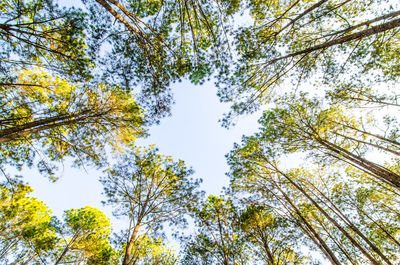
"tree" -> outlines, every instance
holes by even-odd
[[[135,243],[138,243],[134,246],[136,258],[130,263],[134,264],[153,265],[151,264],[164,265],[172,265],[177,264],[179,257],[175,254],[174,250],[167,245],[161,238],[156,238],[146,235],[140,236],[140,240]]]
[[[308,100],[304,95],[299,98],[287,97],[279,101],[280,106],[264,112],[263,116],[260,120],[261,130],[256,136],[258,143],[270,152],[278,156],[285,154],[299,152],[309,152],[321,163],[337,161],[352,165],[360,169],[374,177],[395,187],[400,188],[400,175],[393,167],[374,161],[369,160],[367,156],[369,152],[381,152],[387,156],[386,162],[399,155],[397,134],[397,123],[386,117],[388,131],[394,132],[391,136],[379,135],[374,127],[373,122],[369,122],[370,131],[367,124],[357,122],[357,117],[349,111],[344,115],[345,110],[337,106],[331,106],[324,108],[322,103],[317,99]]]
[[[201,193],[197,191],[200,181],[188,178],[192,174],[192,170],[186,167],[183,161],[173,161],[171,157],[166,157],[157,153],[157,149],[152,148],[143,150],[131,148],[127,153],[119,156],[115,165],[107,170],[107,175],[101,179],[107,199],[106,204],[112,205],[115,209],[114,215],[126,217],[130,225],[124,233],[119,243],[124,246],[122,264],[126,265],[131,264],[141,264],[143,257],[140,256],[142,246],[149,236],[156,236],[161,231],[163,224],[168,223],[177,225],[185,223],[185,214],[189,206],[193,206],[197,201]]]
[[[9,179],[9,183],[1,185],[0,224],[0,259],[8,264],[62,264],[71,263],[78,264],[84,262],[88,264],[116,264],[117,252],[110,246],[110,231],[111,225],[107,217],[97,209],[88,206],[80,209],[72,209],[65,212],[65,217],[63,222],[58,221],[56,217],[51,216],[51,211],[44,203],[28,194],[33,191],[31,187],[23,184],[14,179]]]
[[[306,264],[305,257],[298,253],[295,248],[298,248],[296,240],[300,238],[293,231],[292,223],[287,219],[280,216],[276,216],[272,210],[269,210],[262,206],[257,206],[253,205],[246,208],[241,215],[240,227],[243,231],[250,242],[251,245],[255,247],[255,253],[264,264],[272,265],[291,264]]]
[[[225,14],[214,1],[178,1],[174,0],[162,1],[145,0],[140,2],[128,0],[119,1],[113,0],[85,0],[84,3],[89,11],[89,24],[97,30],[92,31],[93,39],[102,38],[102,42],[97,45],[97,52],[96,64],[101,71],[99,78],[109,84],[117,85],[130,91],[134,91],[138,98],[138,104],[147,111],[147,120],[152,123],[169,114],[173,98],[170,88],[171,83],[175,82],[187,77],[195,84],[201,83],[212,73],[214,62],[219,59],[215,53],[222,42],[222,32],[219,27],[222,22],[221,16]],[[100,53],[101,48],[108,44],[112,48]]]
[[[33,154],[39,154],[32,149],[43,149],[39,163],[40,170],[53,175],[53,166],[46,160],[59,160],[71,155],[79,165],[91,160],[97,162],[105,158],[98,153],[104,150],[104,141],[111,142],[129,141],[141,134],[140,125],[145,122],[149,124],[168,114],[173,100],[170,84],[188,75],[195,84],[201,82],[211,71],[213,54],[209,51],[218,41],[216,28],[220,21],[216,6],[207,2],[193,1],[182,3],[178,1],[147,1],[144,5],[129,1],[83,1],[87,10],[61,8],[52,1],[33,0],[29,1],[8,1],[1,5],[0,45],[2,45],[0,86],[2,97],[1,138],[3,162],[21,167],[25,160],[29,166],[34,162]],[[57,102],[54,98],[45,103],[46,93],[53,94],[66,104],[59,109],[48,106]],[[72,88],[85,99],[90,96],[94,100],[80,101],[80,97],[65,98]],[[119,106],[123,109],[103,109],[101,104]],[[71,112],[65,108],[78,103],[80,107]],[[133,103],[133,97],[142,109],[146,116],[140,115],[139,108]],[[110,102],[106,102],[108,94],[113,94]],[[118,101],[114,96],[123,101],[132,101],[126,104]],[[110,5],[122,14],[116,14]],[[38,101],[36,96],[45,96]],[[223,5],[224,11],[230,5]],[[113,24],[115,17],[118,22]],[[104,8],[111,12],[104,12]]]
[[[85,45],[85,15],[81,10],[72,8],[68,9],[60,7],[52,1],[33,0],[27,1],[21,1],[11,0],[9,1],[3,1],[0,5],[1,12],[0,17],[1,21],[0,26],[0,45],[1,49],[0,58],[0,73],[1,71],[0,82],[1,86],[14,84],[15,73],[22,69],[26,69],[33,65],[44,67],[71,76],[82,79],[89,78],[89,68],[92,61],[86,52]]]
[[[381,226],[379,232],[372,225],[365,225],[363,219],[369,217],[363,212],[361,220],[354,215],[355,211],[361,212],[359,203],[354,203],[355,192],[349,193],[337,193],[343,185],[352,185],[352,180],[347,178],[350,171],[353,175],[354,170],[351,166],[345,171],[334,172],[333,165],[329,166],[327,171],[320,167],[312,171],[303,168],[288,170],[282,170],[274,160],[273,154],[269,150],[257,145],[257,138],[243,140],[243,147],[237,146],[229,157],[229,162],[232,168],[231,173],[233,187],[239,192],[250,193],[250,200],[261,204],[265,203],[278,214],[283,215],[294,223],[315,244],[332,264],[340,264],[346,261],[353,263],[362,259],[373,264],[393,264],[396,260],[396,250],[386,247],[396,242],[396,232],[390,233]],[[385,191],[383,196],[390,200],[397,191],[389,187],[389,192]],[[354,187],[364,187],[368,189],[358,175],[358,183]],[[352,197],[353,204],[349,204],[345,197]],[[385,236],[377,236],[383,232]],[[387,184],[381,184],[387,188]],[[387,210],[386,214],[391,215]]]
[[[262,163],[257,163],[258,158],[253,156],[259,149],[253,144],[249,142],[241,148],[237,145],[228,158],[229,164],[231,168],[230,174],[231,178],[231,186],[234,192],[244,197],[248,194],[248,201],[273,209],[275,214],[291,221],[300,232],[301,237],[292,237],[301,241],[304,247],[308,247],[312,250],[317,248],[331,264],[341,264],[340,260],[334,250],[333,247],[327,239],[319,230],[301,209],[301,205],[298,204],[298,197],[291,189],[287,190],[286,186],[280,185],[280,181],[275,179],[275,175],[272,175],[267,166]],[[293,232],[285,231],[283,236],[291,237]]]
[[[27,195],[32,192],[32,188],[26,185],[13,181],[7,184],[2,183],[0,190],[0,259],[8,264],[27,264],[33,262],[41,262],[41,259],[48,255],[55,245],[57,241],[57,235],[53,225],[53,221],[51,212],[45,204],[34,198]]]
[[[130,142],[143,133],[143,129],[140,128],[144,121],[144,117],[134,99],[133,95],[114,84],[106,84],[100,80],[94,78],[94,72],[99,72],[95,64],[96,55],[93,50],[100,45],[94,34],[96,29],[89,26],[87,14],[80,9],[68,8],[61,8],[52,1],[33,0],[29,1],[12,1],[1,3],[0,45],[3,48],[0,55],[0,88],[1,92],[0,101],[0,141],[1,147],[0,164],[16,166],[19,170],[24,165],[30,166],[35,162],[38,166],[39,170],[53,178],[55,166],[51,161],[59,161],[72,156],[76,165],[91,163],[98,165],[104,162],[105,147],[111,145],[114,150],[120,148],[125,142]]]
[[[192,209],[192,214],[198,230],[195,235],[186,242],[184,251],[183,264],[222,264],[226,265],[243,264],[247,264],[252,261],[252,256],[246,247],[244,239],[239,228],[240,226],[239,213],[237,209],[233,204],[231,200],[216,196],[210,195],[202,205]]]
[[[354,86],[355,84],[366,87],[374,85],[385,85],[385,81],[397,81],[399,76],[398,55],[400,17],[399,5],[391,1],[354,1],[330,1],[326,0],[310,1],[278,1],[265,2],[257,1],[247,1],[242,7],[242,12],[249,11],[253,24],[242,27],[235,33],[237,60],[231,60],[222,66],[219,76],[220,89],[219,94],[222,101],[232,103],[232,113],[226,117],[226,123],[236,115],[251,112],[263,104],[270,102],[283,91],[300,91],[310,83],[328,92],[339,83]],[[327,86],[323,87],[324,82]]]
[[[0,112],[0,126],[1,164],[15,165],[19,168],[25,164],[32,165],[35,155],[45,156],[37,162],[40,169],[52,175],[53,171],[49,161],[59,161],[68,156],[75,157],[77,165],[84,165],[89,162],[100,164],[104,162],[105,154],[104,146],[109,146],[116,150],[123,145],[132,141],[143,133],[141,127],[143,119],[140,109],[131,95],[117,87],[108,87],[103,84],[99,84],[95,87],[84,85],[71,84],[68,80],[55,77],[44,71],[37,69],[20,72],[17,85],[1,87],[2,93],[0,100],[3,107]]]
[[[60,240],[55,248],[54,259],[54,265],[71,263],[78,264],[82,262],[86,262],[86,264],[109,264],[114,255],[117,255],[110,245],[109,238],[111,225],[109,220],[100,210],[88,206],[83,208],[67,210],[65,213],[64,223],[59,228],[59,232],[64,240]]]

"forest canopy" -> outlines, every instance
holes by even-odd
[[[219,264],[228,265],[261,264],[275,265],[294,264],[398,264],[400,260],[400,125],[398,120],[400,61],[400,2],[389,0],[122,0],[77,0],[68,7],[55,0],[5,0],[0,3],[0,196],[0,264],[164,264]],[[140,147],[135,140],[148,136],[149,129],[171,114],[174,101],[174,84],[183,80],[200,86],[210,79],[214,82],[219,100],[232,108],[221,119],[221,125],[229,129],[246,114],[259,113],[259,129],[251,135],[244,136],[227,155],[229,185],[218,195],[207,194],[199,188],[202,180],[193,177],[194,170],[182,160],[161,154],[155,146]],[[112,208],[114,217],[124,220],[125,226],[115,228],[103,212],[90,206],[65,210],[63,217],[54,216],[46,203],[33,196],[26,168],[32,168],[52,181],[64,178],[58,169],[62,165],[74,166],[81,170],[93,166],[103,187],[104,204]]]

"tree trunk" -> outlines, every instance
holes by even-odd
[[[319,143],[326,149],[343,157],[358,165],[366,170],[376,176],[379,176],[381,181],[384,180],[385,182],[398,189],[400,189],[400,175],[397,174],[389,170],[388,169],[354,154],[332,143],[321,138],[314,139]],[[332,154],[327,153],[330,155]]]
[[[324,210],[306,191],[296,183],[286,174],[282,172],[273,165],[268,161],[266,162],[273,166],[277,173],[283,176],[313,204],[324,216],[348,238],[352,244],[360,250],[364,255],[364,256],[370,260],[372,264],[376,265],[380,265],[380,263],[368,253],[368,251],[363,248],[343,227]],[[373,245],[370,245],[379,256],[384,259],[387,264],[393,265],[376,247],[371,243]],[[351,227],[353,231],[359,230],[352,225]],[[357,234],[365,240],[367,240],[364,235]]]
[[[295,212],[297,216],[301,219],[302,223],[309,231],[307,234],[311,239],[325,255],[330,262],[334,265],[341,265],[340,261],[336,257],[333,252],[328,246],[324,240],[322,239],[318,233],[307,220],[302,214],[301,212],[292,201],[289,197],[279,186],[274,180],[272,180],[275,185],[275,186],[281,193],[284,197],[286,201],[292,208]]]
[[[132,252],[134,244],[137,238],[138,233],[140,228],[140,226],[138,223],[135,227],[133,232],[125,249],[125,252],[123,261],[122,265],[129,265],[131,261],[132,257]]]
[[[7,128],[0,131],[0,143],[6,143],[37,132],[54,128],[64,125],[72,124],[77,123],[83,120],[90,118],[90,116],[84,116],[90,112],[90,110],[83,110],[76,113],[59,115],[54,117],[50,117],[37,120],[20,125],[15,126],[11,128]]]
[[[295,52],[269,61],[265,64],[268,65],[273,64],[279,61],[297,56],[311,53],[315,51],[326,49],[330,47],[348,42],[361,39],[377,34],[396,28],[400,26],[400,19],[396,19],[389,22],[383,23],[379,25],[351,34],[317,45],[311,47],[297,52]]]

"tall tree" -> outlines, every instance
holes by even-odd
[[[20,72],[17,85],[1,87],[2,91],[0,117],[1,164],[15,165],[19,168],[25,164],[33,164],[35,155],[43,158],[37,160],[40,169],[52,174],[50,161],[59,161],[67,156],[75,157],[78,166],[89,162],[101,163],[105,156],[105,146],[112,146],[115,150],[125,143],[130,142],[143,133],[141,126],[143,119],[141,112],[131,95],[117,87],[108,87],[103,84],[99,84],[95,87],[72,84],[67,80],[52,76],[48,73],[38,69]]]
[[[24,1],[11,0],[9,1],[3,1],[0,6],[0,45],[1,49],[0,56],[1,63],[0,68],[1,75],[0,80],[1,85],[9,85],[14,83],[15,73],[22,69],[26,69],[33,65],[44,67],[65,74],[81,79],[89,78],[89,69],[91,62],[90,56],[86,53],[85,32],[85,15],[82,10],[71,8],[61,8],[53,1],[32,0]]]
[[[360,210],[360,203],[354,203],[354,193],[349,194],[339,193],[341,185],[349,181],[346,174],[353,171],[350,166],[347,171],[341,171],[337,174],[332,173],[334,168],[330,164],[330,171],[321,170],[309,172],[305,169],[282,170],[274,160],[270,151],[257,144],[257,139],[253,138],[244,140],[243,148],[238,146],[229,158],[232,169],[232,183],[240,192],[253,194],[252,200],[262,200],[262,202],[272,206],[279,215],[283,213],[290,219],[319,247],[321,251],[332,264],[340,264],[347,261],[356,264],[358,260],[362,259],[373,264],[392,264],[396,262],[395,250],[386,247],[396,242],[396,232],[390,233],[381,226],[379,232],[374,226],[366,225],[362,220],[368,216],[363,213],[363,219],[359,218],[353,215]],[[387,199],[392,198],[397,191],[393,188],[392,191],[384,195]],[[353,203],[349,204],[343,197],[353,197]],[[385,236],[378,239],[377,235],[385,233]],[[362,181],[358,180],[358,185],[365,185]]]
[[[261,130],[256,136],[258,143],[266,149],[277,156],[297,152],[310,152],[321,163],[327,160],[331,163],[333,161],[338,161],[355,166],[374,177],[395,187],[400,188],[400,176],[395,168],[389,165],[390,158],[399,156],[398,141],[396,133],[389,136],[380,135],[372,125],[369,129],[365,128],[368,123],[363,127],[363,123],[358,122],[356,116],[347,111],[347,116],[343,113],[347,110],[336,106],[323,107],[323,103],[316,99],[309,100],[304,95],[299,98],[289,97],[278,100],[280,106],[265,112],[260,120]],[[374,152],[380,152],[385,154],[383,162],[370,160],[367,155]],[[397,123],[389,121],[388,130],[397,131]]]
[[[10,183],[0,185],[0,259],[5,264],[31,264],[35,262],[41,263],[44,258],[49,255],[50,251],[54,248],[58,238],[54,227],[50,209],[42,202],[35,198],[27,195],[32,192],[32,188],[12,180]]]
[[[271,208],[269,210],[262,206],[253,205],[246,208],[241,215],[240,227],[244,232],[249,242],[255,249],[256,254],[263,264],[273,265],[294,264],[305,264],[310,261],[308,260],[298,252],[297,240],[301,238],[295,233],[293,225],[287,218],[284,218],[275,214]]]
[[[239,211],[233,204],[231,200],[216,196],[210,195],[203,204],[192,209],[192,214],[198,230],[185,244],[184,255],[182,262],[184,264],[222,264],[226,265],[243,264],[250,264],[252,257],[251,253],[247,247],[240,230],[240,222]]]
[[[110,235],[111,225],[109,220],[100,210],[88,206],[80,209],[73,209],[65,211],[64,223],[59,226],[58,230],[63,239],[60,239],[56,247],[55,247],[53,255],[54,265],[71,263],[78,264],[84,262],[87,264],[112,264],[113,260],[112,260],[116,254],[110,245],[109,237]]]
[[[29,194],[33,191],[31,187],[18,182],[14,179],[9,179],[9,183],[1,185],[0,224],[0,259],[7,264],[67,264],[72,263],[77,264],[81,263],[90,264],[116,264],[118,255],[110,244],[110,231],[111,225],[108,219],[103,213],[96,209],[88,206],[80,209],[73,209],[66,211],[63,222],[58,221],[56,217],[52,216],[50,210],[45,204]]]
[[[197,191],[200,181],[191,179],[192,170],[186,167],[183,161],[173,161],[171,157],[166,157],[158,154],[156,149],[152,148],[144,150],[136,149],[132,149],[125,154],[118,157],[116,164],[107,171],[107,175],[101,179],[107,199],[106,203],[115,207],[114,215],[125,217],[129,224],[119,243],[124,246],[122,264],[126,265],[131,264],[142,264],[144,257],[140,256],[142,246],[148,237],[155,236],[160,232],[164,224],[168,223],[176,225],[181,225],[185,224],[185,215],[187,208],[196,204],[201,193]]]
[[[268,102],[283,90],[297,91],[314,84],[320,88],[324,82],[329,85],[322,88],[329,91],[340,79],[340,83],[363,85],[367,87],[376,84],[382,85],[389,80],[398,80],[399,75],[398,62],[400,14],[398,3],[391,1],[334,1],[326,0],[304,1],[277,1],[264,2],[260,1],[246,1],[241,10],[249,12],[253,23],[242,27],[235,34],[235,48],[238,55],[237,60],[229,61],[223,65],[219,78],[220,87],[219,94],[222,101],[233,103],[231,116],[253,111],[264,103]],[[227,122],[233,117],[228,115]]]
[[[134,260],[132,260],[131,264],[150,265],[154,264],[161,265],[174,265],[178,263],[179,257],[175,253],[174,249],[167,244],[160,238],[156,238],[148,235],[140,236],[140,242],[139,240],[136,242],[134,247],[135,251],[135,256]],[[122,239],[119,243],[126,241]],[[121,253],[125,253],[122,250]]]
[[[84,0],[84,4],[89,10],[89,21],[96,30],[91,32],[106,45],[98,45],[96,65],[102,70],[100,78],[108,83],[118,85],[137,94],[140,106],[148,112],[147,119],[151,122],[156,122],[162,117],[169,114],[173,98],[170,88],[170,84],[184,78],[188,78],[195,84],[201,83],[210,75],[219,56],[223,56],[219,48],[225,39],[220,28],[225,11],[229,6],[219,9],[217,3],[213,1],[178,1],[174,0],[162,1],[145,0],[140,2],[128,0],[119,1],[111,0]],[[109,45],[112,47],[100,52],[101,48]]]

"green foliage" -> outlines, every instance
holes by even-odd
[[[365,113],[359,113],[359,118],[348,110],[334,105],[325,107],[318,97],[310,100],[304,95],[298,98],[286,97],[279,100],[279,106],[264,112],[259,122],[262,126],[260,132],[253,137],[244,138],[249,148],[256,148],[275,158],[292,153],[306,152],[321,164],[329,164],[333,162],[346,163],[356,166],[372,176],[395,187],[400,187],[400,176],[389,166],[391,157],[400,155],[397,138],[380,135],[375,125],[376,121],[360,116]],[[377,152],[387,155],[386,166],[379,161],[370,161],[367,155]],[[395,120],[390,121],[390,116],[386,116],[389,120],[386,124],[388,131],[395,131],[398,126]]]
[[[376,85],[384,86],[387,81],[398,82],[399,74],[398,67],[399,35],[397,30],[400,25],[399,19],[398,4],[391,1],[308,1],[281,1],[245,1],[240,11],[250,13],[252,23],[241,27],[233,33],[234,45],[237,56],[234,60],[228,60],[221,65],[218,79],[220,100],[232,104],[232,110],[224,121],[227,126],[236,115],[253,112],[266,103],[270,103],[284,92],[294,92],[305,91],[309,85],[320,91],[332,92],[333,87],[342,88],[338,83],[350,86],[361,85],[368,87]]]
[[[174,100],[170,88],[171,84],[184,78],[188,78],[195,84],[201,83],[212,73],[214,62],[218,60],[217,56],[218,48],[226,37],[222,35],[220,14],[216,1],[199,1],[195,0],[185,1],[170,0],[164,1],[153,0],[139,1],[113,1],[87,0],[83,2],[89,11],[89,23],[92,30],[90,39],[99,39],[92,45],[97,55],[96,64],[101,71],[99,78],[109,84],[117,85],[136,94],[140,105],[147,113],[146,119],[151,123],[158,122],[160,118],[170,114],[171,106]],[[100,38],[105,40],[107,44],[100,42]]]
[[[16,184],[11,186],[2,184],[0,191],[0,259],[11,264],[21,263],[39,259],[43,255],[47,255],[54,247],[58,239],[53,223],[51,212],[44,203],[27,195],[33,191],[30,187],[22,184]]]
[[[110,245],[109,239],[111,226],[109,219],[100,211],[98,209],[87,206],[87,207],[79,209],[72,209],[65,212],[64,223],[59,229],[61,234],[64,238],[64,243],[61,239],[56,247],[55,258],[55,264],[78,263],[85,261],[89,264],[109,264],[110,261],[116,254]]]
[[[146,259],[139,254],[143,251],[146,256],[147,251],[142,244],[144,239],[150,236],[157,236],[162,229],[164,224],[168,223],[176,225],[183,225],[186,223],[185,216],[187,209],[196,205],[201,194],[197,189],[201,181],[191,179],[192,170],[186,167],[182,160],[175,161],[170,157],[163,156],[157,153],[157,149],[151,148],[143,150],[133,148],[124,154],[119,155],[114,166],[107,170],[107,175],[101,179],[107,199],[106,203],[113,206],[115,216],[125,216],[129,223],[129,227],[119,241],[120,246],[127,241],[124,251],[123,264],[132,264],[135,260],[140,261]]]
[[[239,215],[238,211],[231,200],[226,200],[221,197],[210,195],[203,204],[192,209],[192,214],[198,230],[185,244],[184,255],[182,260],[182,264],[250,264],[252,259],[250,251],[246,248],[245,241],[239,229]]]
[[[173,99],[169,86],[175,81],[188,77],[194,84],[202,83],[212,70],[212,63],[216,58],[212,51],[220,42],[218,27],[221,23],[216,2],[202,1],[143,1],[139,3],[132,1],[84,1],[87,13],[79,9],[61,8],[52,1],[33,0],[29,1],[10,1],[3,2],[0,17],[1,72],[0,82],[2,111],[1,124],[2,162],[21,168],[23,164],[32,165],[38,154],[33,149],[43,150],[38,163],[39,170],[53,177],[55,169],[49,162],[71,156],[79,166],[91,160],[98,164],[104,162],[104,142],[115,144],[131,142],[142,133],[140,127],[144,121],[150,124],[169,114]],[[116,8],[120,15],[115,24],[112,8]],[[44,125],[37,129],[36,123]],[[142,117],[140,109],[147,115]]]
[[[51,216],[51,212],[44,203],[29,195],[32,191],[31,187],[14,181],[1,186],[0,195],[1,200],[0,207],[0,240],[1,260],[9,264],[60,264],[85,262],[85,264],[115,264],[117,253],[111,246],[109,241],[111,225],[108,218],[100,211],[91,207],[69,210],[65,212],[64,222],[59,222],[56,218]]]
[[[2,63],[0,67],[3,73],[0,80],[9,82],[15,77],[13,73],[21,69],[25,69],[31,65],[41,65],[64,73],[82,78],[88,78],[90,75],[89,68],[92,62],[86,52],[85,33],[85,15],[81,10],[72,8],[68,9],[59,7],[52,1],[33,0],[25,1],[8,0],[3,2],[1,7],[2,11],[0,15],[0,45],[1,49],[0,56]]]
[[[175,253],[174,250],[164,243],[162,239],[158,239],[148,236],[144,235],[139,237],[134,247],[134,251],[136,256],[132,261],[131,264],[150,265],[154,264],[167,265],[172,265],[177,264],[178,258]]]
[[[377,201],[366,203],[362,202],[363,194],[375,194],[376,198],[384,204],[386,200],[396,200],[397,189],[377,180],[367,173],[363,173],[351,166],[346,166],[346,170],[342,170],[333,164],[325,166],[321,164],[310,165],[313,170],[306,168],[298,168],[283,170],[275,160],[274,154],[268,148],[262,149],[263,134],[258,134],[257,137],[245,138],[242,147],[237,145],[234,151],[228,157],[231,168],[232,189],[234,193],[245,198],[250,202],[255,202],[263,207],[252,207],[249,211],[244,213],[244,217],[252,216],[250,226],[245,227],[252,232],[251,237],[262,239],[263,234],[259,232],[265,223],[270,224],[267,229],[273,229],[276,224],[268,213],[263,212],[264,207],[270,210],[277,220],[286,220],[295,225],[274,236],[273,231],[268,230],[269,242],[272,247],[283,235],[283,240],[289,239],[282,251],[291,251],[290,245],[301,240],[312,249],[318,248],[332,262],[349,262],[360,261],[378,264],[383,260],[387,263],[396,262],[397,258],[394,253],[398,252],[398,234],[394,218],[397,207],[388,202],[388,208],[380,206],[366,210],[363,207],[375,207]],[[268,242],[268,237],[263,238]]]
[[[0,2],[0,167],[34,165],[54,179],[55,163],[72,157],[75,165],[108,165],[106,152],[116,152],[116,162],[107,169],[102,180],[108,204],[114,207],[116,216],[128,219],[128,226],[114,241],[116,250],[110,244],[110,221],[100,210],[89,207],[65,211],[64,221],[58,221],[43,203],[30,196],[31,188],[8,178],[9,183],[0,187],[0,259],[7,264],[176,264],[179,259],[164,241],[163,227],[167,224],[183,229],[188,213],[193,218],[196,232],[185,240],[182,264],[318,264],[319,260],[310,257],[317,251],[333,264],[396,264],[400,250],[399,203],[400,174],[399,167],[400,146],[398,120],[393,109],[398,107],[397,84],[399,80],[399,4],[388,0],[371,1],[293,0],[284,1],[182,0],[84,0],[85,9],[61,8],[51,0],[7,1]],[[224,120],[228,125],[236,115],[254,111],[266,103],[274,103],[261,115],[259,132],[237,144],[228,156],[231,184],[226,197],[211,196],[201,202],[200,181],[189,177],[194,172],[181,161],[160,155],[155,148],[143,149],[133,147],[134,140],[145,133],[142,126],[154,123],[169,114],[174,100],[170,85],[187,77],[193,84],[202,84],[217,68],[220,100],[232,104],[232,111]],[[279,162],[297,155],[306,155],[313,159],[304,161],[304,167],[288,168]],[[304,83],[320,88],[316,96],[304,93]],[[228,23],[242,15],[249,16],[251,23]],[[378,108],[367,112],[353,109],[369,105]]]
[[[31,165],[34,161],[35,157],[45,155],[45,158],[39,159],[37,167],[53,177],[53,170],[50,161],[60,161],[66,157],[74,157],[77,165],[93,162],[97,164],[103,163],[106,157],[104,148],[108,146],[117,151],[124,145],[133,141],[144,132],[141,126],[143,122],[143,116],[135,101],[130,94],[116,87],[110,87],[100,83],[95,87],[74,84],[65,79],[53,76],[39,69],[20,71],[18,78],[18,85],[0,87],[2,91],[1,101],[2,107],[0,114],[0,140],[2,147],[0,158],[2,164],[16,165],[19,169],[25,164]]]
[[[262,206],[250,206],[245,209],[241,215],[240,225],[241,229],[245,234],[249,241],[249,244],[253,245],[257,250],[255,253],[261,261],[261,263],[268,264],[305,264],[310,261],[302,256],[294,249],[298,247],[295,242],[300,238],[293,232],[293,227],[289,220],[275,215],[272,210],[267,210]]]

